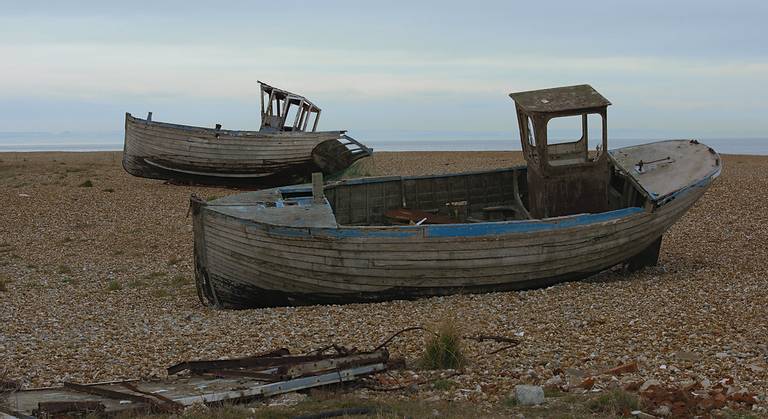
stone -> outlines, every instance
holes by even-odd
[[[537,405],[543,404],[545,399],[543,388],[539,386],[529,385],[517,385],[515,388],[515,398],[518,403],[519,404],[524,406]]]
[[[649,379],[643,383],[639,390],[641,392],[643,392],[649,388],[653,386],[661,386],[661,382],[657,380],[653,379]]]
[[[558,375],[552,377],[545,382],[545,387],[557,387],[563,384],[563,380],[562,376]]]
[[[666,405],[662,405],[657,408],[653,411],[653,413],[659,416],[666,417],[671,415],[671,411],[670,407]]]

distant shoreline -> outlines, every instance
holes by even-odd
[[[80,155],[84,158],[91,156],[100,157],[99,155],[106,157],[112,155],[112,158],[117,155],[121,154],[124,150],[85,150],[81,151],[65,150],[44,150],[22,151],[8,151],[0,150],[0,162],[3,158],[8,159],[10,155],[16,158],[20,156],[50,157],[54,157],[69,155]],[[398,151],[378,150],[374,154],[401,154],[405,155],[414,154],[431,155],[429,154],[454,155],[459,158],[463,155],[479,155],[493,153],[499,153],[499,155],[510,154],[519,154],[522,150],[402,150]],[[764,154],[732,153],[718,153],[722,156],[738,157],[741,156],[757,158],[768,158],[768,152]]]
[[[455,151],[459,152],[476,151],[521,151],[519,140],[511,138],[464,138],[450,137],[446,139],[424,138],[415,138],[411,140],[370,139],[361,141],[378,152],[421,151]],[[123,147],[122,143],[79,143],[73,142],[68,144],[56,143],[18,143],[5,146],[0,139],[0,153],[5,152],[85,152],[108,151],[122,151]],[[699,139],[721,154],[758,155],[768,155],[768,138],[750,138],[746,139]],[[610,139],[609,144],[610,149],[618,148],[662,140],[660,139]]]

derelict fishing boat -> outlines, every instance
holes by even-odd
[[[609,102],[588,85],[514,93],[526,166],[481,172],[431,176],[363,178],[325,184],[313,177],[313,185],[290,186],[235,195],[208,202],[193,197],[191,201],[194,224],[196,279],[199,294],[203,303],[224,309],[328,302],[341,303],[541,287],[567,280],[583,278],[622,263],[632,270],[657,263],[663,233],[702,196],[721,171],[721,157],[711,148],[694,140],[670,140],[607,151],[606,112]],[[581,132],[580,140],[557,144],[548,139],[547,124],[552,118],[575,116]],[[588,151],[589,120],[597,117],[602,131],[597,152]]]
[[[304,176],[318,169],[327,174],[342,171],[360,158],[371,155],[372,150],[345,134],[346,131],[316,131],[321,110],[306,98],[259,82],[261,86],[261,127],[259,131],[245,131],[223,130],[218,123],[214,129],[152,121],[151,111],[145,120],[126,114],[123,166],[127,172],[135,176],[195,183],[233,185],[274,183],[296,175]]]

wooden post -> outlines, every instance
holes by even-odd
[[[304,131],[306,131],[307,126],[312,113],[312,111],[313,107],[308,107],[308,108],[303,121],[301,130]]]
[[[152,121],[152,112],[148,112],[147,119],[148,122]]]
[[[263,85],[261,85],[260,88],[260,106],[261,116],[262,120],[263,120],[265,113],[265,109],[264,92]]]
[[[296,130],[298,126],[300,117],[301,117],[304,106],[304,102],[305,101],[301,100],[298,105],[299,107],[299,111],[298,111],[292,127],[295,131]]]
[[[322,172],[313,172],[312,175],[312,185],[313,203],[322,203],[325,201],[323,185],[323,176]]]

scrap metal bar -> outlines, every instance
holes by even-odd
[[[285,356],[289,355],[289,350],[285,348],[264,352],[253,356],[226,360],[212,360],[190,361],[185,361],[167,368],[167,374],[172,375],[185,370],[189,370],[193,372],[204,372],[209,370],[222,369],[228,369],[244,367],[267,366],[271,365],[268,360],[276,358],[280,359]]]
[[[171,375],[184,370],[188,370],[194,373],[212,372],[218,370],[233,370],[239,368],[266,368],[284,365],[295,364],[305,362],[313,362],[329,358],[329,355],[320,356],[315,354],[314,356],[303,356],[271,357],[252,359],[216,360],[208,361],[190,361],[168,368],[168,374]]]
[[[64,382],[64,388],[79,392],[96,395],[116,400],[128,400],[145,404],[150,408],[158,411],[172,413],[174,410],[168,406],[163,404],[152,398],[147,397],[130,393],[126,393],[114,390],[105,389],[100,387],[84,385],[68,382]]]
[[[387,366],[382,363],[378,363],[314,376],[305,377],[279,382],[266,384],[233,391],[228,391],[206,394],[175,399],[175,401],[184,405],[188,406],[194,403],[213,403],[228,400],[258,396],[267,397],[279,394],[286,393],[319,386],[350,381],[355,379],[360,376],[386,370]]]
[[[131,391],[153,398],[157,399],[159,403],[164,405],[170,410],[176,411],[180,411],[185,407],[177,403],[173,400],[164,396],[161,394],[148,392],[140,389],[132,384],[126,383],[121,383],[121,385]]]
[[[354,367],[366,364],[379,363],[383,363],[387,361],[389,355],[386,350],[381,350],[371,353],[364,353],[334,358],[308,363],[303,363],[292,366],[285,368],[285,375],[292,378],[309,375],[316,375],[317,373],[332,370],[336,370]]]
[[[37,416],[42,417],[50,417],[47,415],[54,415],[51,417],[69,417],[75,413],[83,415],[88,414],[99,414],[105,411],[105,405],[99,401],[51,401],[47,402],[38,402],[38,409],[33,413]]]
[[[25,414],[0,405],[0,419],[37,419],[33,416],[30,416]]]
[[[264,372],[255,372],[247,370],[233,370],[224,369],[220,370],[215,370],[202,373],[202,375],[217,377],[243,377],[252,378],[268,382],[275,382],[283,380],[288,377],[284,375]],[[277,372],[277,369],[272,369],[276,372]]]

